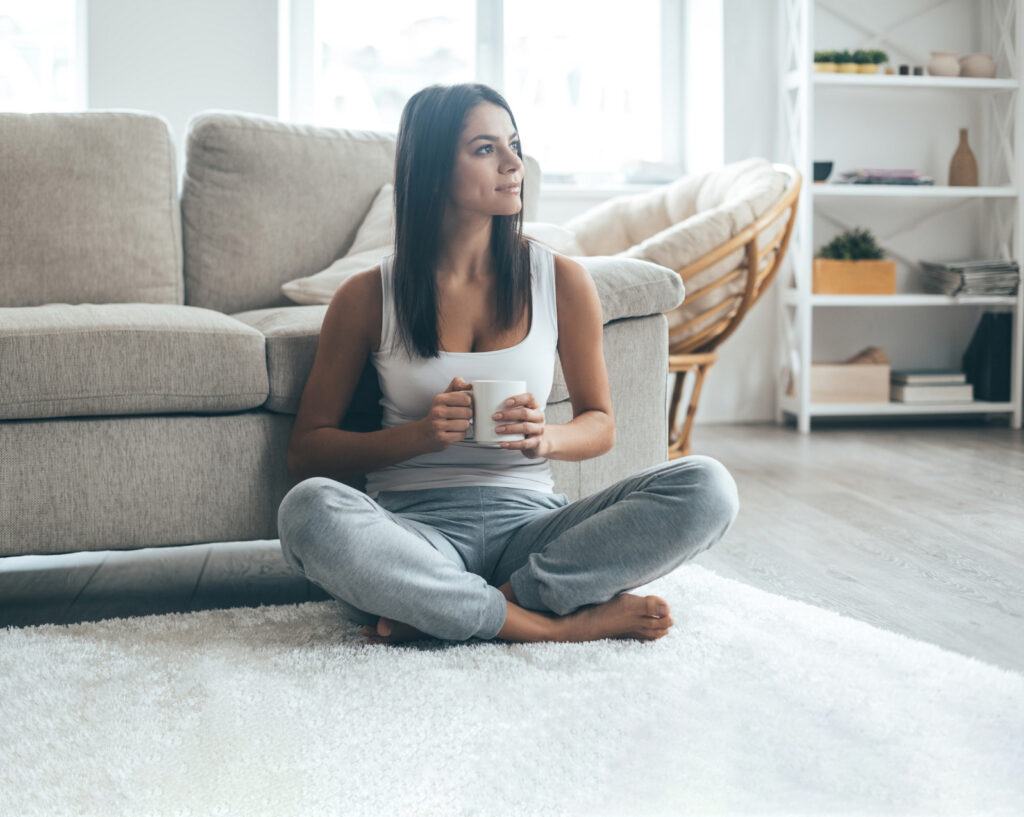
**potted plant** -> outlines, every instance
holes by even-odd
[[[884,259],[884,254],[869,231],[855,228],[838,235],[820,249],[818,255],[814,260],[812,290],[816,294],[895,294],[895,261]]]
[[[871,56],[872,63],[876,66],[876,72],[879,65],[889,62],[888,54],[884,51],[880,50],[872,50],[868,52]]]
[[[841,73],[856,73],[860,70],[858,63],[854,61],[853,54],[846,50],[834,52],[833,60],[837,66],[837,71]]]
[[[836,70],[836,65],[833,59],[836,52],[829,50],[816,50],[814,53],[814,70],[817,72],[825,72],[834,73]]]
[[[853,61],[857,64],[857,69],[859,73],[877,73],[877,67],[872,58],[872,52],[864,49],[857,49],[852,54]]]

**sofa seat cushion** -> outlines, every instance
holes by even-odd
[[[216,311],[189,306],[144,304],[75,304],[53,303],[39,306],[0,309],[0,369],[3,373],[3,389],[0,393],[0,416],[4,419],[182,413],[223,413],[249,410],[263,405],[268,393],[264,337],[257,330]]]
[[[319,304],[269,308],[235,313],[231,317],[256,329],[266,337],[269,393],[265,408],[276,412],[295,414],[315,358],[319,333],[328,305]],[[684,298],[684,286],[678,275],[673,271],[649,262],[615,257],[587,257],[575,259],[584,265],[592,275],[601,301],[604,325],[617,320],[663,313],[678,306]],[[368,358],[342,426],[345,430],[372,430],[380,427],[380,389],[375,369]],[[555,404],[569,399],[560,362],[556,357],[554,377],[548,404]]]
[[[279,307],[235,313],[232,317],[257,329],[266,336],[269,395],[263,408],[280,413],[296,414],[316,355],[319,334],[328,305],[304,305],[288,307]],[[377,373],[371,361],[367,358],[349,408],[340,426],[344,430],[363,431],[380,429],[382,412],[379,402],[381,394]],[[569,399],[560,364],[556,359],[554,383],[548,402],[552,404]]]

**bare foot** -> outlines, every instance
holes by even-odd
[[[368,643],[397,643],[431,637],[408,624],[383,617],[379,617],[376,628],[366,625],[361,628],[363,635],[367,637]]]
[[[590,606],[557,620],[561,641],[589,641],[607,638],[654,640],[666,635],[674,622],[669,613],[669,604],[663,599],[655,595],[642,596],[626,593],[622,593],[602,604]]]

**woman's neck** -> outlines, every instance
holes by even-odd
[[[473,219],[472,223],[451,224],[446,216],[445,222],[442,226],[442,240],[438,258],[436,274],[439,285],[472,285],[491,282],[494,277],[493,261],[491,251],[492,218],[488,217]]]

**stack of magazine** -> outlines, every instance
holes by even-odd
[[[924,175],[915,170],[866,168],[842,172],[833,183],[838,184],[887,184],[910,185],[934,185],[934,180],[930,177]]]
[[[892,402],[915,403],[960,403],[973,401],[973,386],[966,382],[965,372],[954,370],[893,370],[890,376],[890,394]]]
[[[1016,294],[1019,281],[1019,264],[1015,261],[993,260],[969,260],[942,263],[921,261],[925,276],[924,287],[926,292],[953,295],[971,296],[975,295],[1012,296]]]

